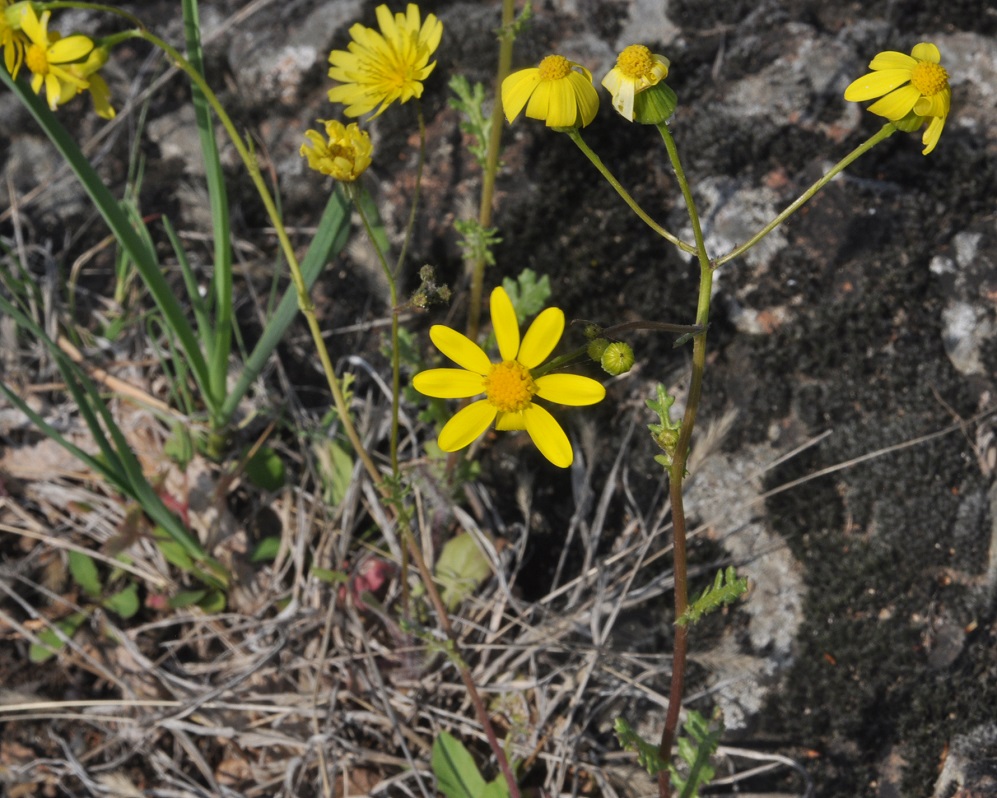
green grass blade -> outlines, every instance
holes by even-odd
[[[223,405],[226,391],[228,362],[231,347],[233,316],[232,252],[230,242],[230,229],[228,199],[214,131],[211,109],[204,95],[196,85],[191,84],[192,98],[205,168],[211,213],[214,242],[214,267],[212,279],[212,294],[214,301],[214,325],[211,338],[206,337],[213,402],[214,408]],[[187,57],[192,66],[201,76],[205,77],[197,0],[182,0]],[[222,418],[215,418],[216,423],[223,424]]]
[[[341,188],[337,186],[330,198],[319,222],[317,232],[301,264],[301,269],[306,285],[310,289],[328,261],[344,248],[349,237],[350,204]],[[259,375],[300,309],[296,293],[292,285],[287,290],[253,350],[246,361],[241,374],[226,399],[222,409],[222,417],[227,420],[252,383]]]
[[[171,287],[163,275],[154,252],[149,249],[131,225],[120,205],[100,179],[90,163],[57,118],[23,81],[13,81],[5,69],[0,69],[0,81],[10,89],[30,113],[74,172],[96,208],[110,228],[120,246],[125,249],[135,265],[166,322],[175,333],[204,395],[204,401],[213,409],[207,363],[202,353],[201,346]]]

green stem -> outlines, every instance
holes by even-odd
[[[714,268],[721,266],[746,252],[793,214],[836,176],[859,157],[897,131],[896,127],[892,122],[888,122],[875,134],[840,161],[826,174],[819,179],[789,206],[750,239],[716,260],[714,264]]]
[[[490,123],[490,127],[479,207],[479,223],[482,230],[490,229],[492,222],[494,189],[498,165],[503,121],[503,108],[501,98],[501,86],[511,69],[514,36],[507,34],[499,37],[499,52],[495,78],[494,101]],[[468,310],[467,337],[476,342],[479,334],[484,274],[487,262],[482,254],[472,264],[470,303]],[[509,31],[515,18],[515,0],[502,0],[502,31]]]
[[[585,143],[578,128],[572,128],[564,130],[572,140],[640,219],[659,235],[683,251],[693,255],[697,252],[696,248],[673,235],[658,224],[644,211],[609,170],[594,151]]]
[[[392,473],[397,477],[399,472],[398,449],[400,402],[400,366],[398,302],[397,280],[379,244],[367,215],[360,200],[360,188],[355,184],[350,184],[347,189],[361,220],[366,234],[374,249],[388,284],[391,321],[392,404],[391,417],[390,454]]]
[[[700,283],[695,324],[704,330],[694,338],[692,373],[687,403],[669,473],[669,487],[673,527],[674,551],[675,618],[682,617],[688,606],[686,527],[682,490],[692,433],[694,428],[701,396],[706,357],[706,350],[713,272],[706,249],[701,224],[689,184],[684,173],[674,141],[666,124],[657,126],[664,142],[687,207],[696,243],[696,252],[700,267]],[[669,703],[659,749],[659,753],[664,761],[669,761],[677,729],[683,691],[688,639],[686,625],[675,627],[672,676]],[[670,792],[669,779],[666,771],[659,775],[659,792],[662,798],[667,798]]]

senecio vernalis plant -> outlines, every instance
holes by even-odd
[[[666,81],[674,64],[642,43],[627,45],[601,81],[620,120],[657,129],[687,207],[694,241],[685,242],[659,225],[642,209],[586,143],[581,131],[596,121],[601,97],[587,66],[553,52],[534,66],[511,72],[512,42],[529,13],[516,20],[512,0],[504,0],[494,109],[490,121],[482,110],[483,90],[451,83],[483,157],[484,177],[479,221],[461,227],[473,285],[466,333],[441,324],[430,326],[429,339],[455,366],[424,367],[411,379],[411,387],[426,397],[465,403],[439,428],[437,445],[449,458],[448,467],[490,427],[506,432],[525,431],[552,467],[569,468],[575,460],[571,440],[559,420],[560,408],[596,405],[607,395],[599,380],[561,370],[576,361],[596,361],[612,376],[626,372],[634,363],[633,349],[621,338],[636,328],[681,335],[676,345],[692,340],[692,373],[682,419],[670,418],[674,398],[662,384],[646,403],[658,419],[649,425],[669,487],[674,534],[675,636],[671,691],[659,741],[642,741],[622,718],[616,724],[620,739],[657,778],[662,797],[676,789],[693,796],[711,774],[707,759],[718,743],[721,726],[690,712],[679,767],[671,764],[683,691],[689,627],[706,612],[734,601],[747,587],[730,568],[720,573],[695,602],[688,599],[683,482],[704,379],[714,271],[743,254],[795,212],[850,163],[895,132],[921,131],[924,156],[936,149],[950,109],[951,91],[938,47],[923,41],[908,54],[884,50],[844,92],[846,101],[874,101],[867,110],[885,120],[880,130],[839,162],[751,238],[728,253],[707,253],[695,203],[668,122],[679,100]],[[336,181],[333,199],[342,193],[352,201],[377,254],[391,292],[392,421],[387,474],[365,448],[353,424],[342,380],[337,375],[309,297],[310,271],[297,258],[249,142],[240,135],[202,74],[195,0],[181,0],[189,34],[186,56],[145,29],[135,17],[108,6],[90,6],[118,16],[134,27],[96,41],[84,33],[59,33],[53,26],[53,11],[68,4],[0,1],[0,34],[6,83],[22,99],[67,158],[136,264],[174,337],[190,361],[191,377],[201,391],[201,407],[216,431],[225,429],[240,393],[227,388],[232,291],[223,184],[218,170],[208,170],[217,239],[212,317],[192,295],[198,318],[193,326],[162,279],[155,261],[134,242],[132,229],[50,115],[87,92],[99,117],[110,120],[116,115],[102,70],[117,44],[139,38],[161,49],[188,75],[196,99],[206,161],[217,164],[211,110],[236,147],[274,225],[299,308],[307,320],[342,429],[393,518],[449,642],[451,659],[458,668],[503,777],[494,794],[519,795],[518,780],[460,652],[447,613],[418,544],[399,460],[398,430],[402,383],[398,281],[415,219],[426,146],[426,129],[419,100],[436,66],[445,26],[412,2],[400,10],[377,6],[377,29],[354,23],[346,48],[330,52],[328,100],[350,120],[318,119],[322,129],[304,131],[300,153],[311,169]],[[700,280],[693,318],[685,325],[656,320],[585,326],[585,340],[570,352],[551,358],[566,329],[565,313],[555,306],[540,310],[549,291],[530,304],[512,286],[498,285],[490,292],[490,317],[497,353],[489,356],[479,331],[480,287],[499,235],[489,224],[503,113],[510,125],[524,116],[568,136],[640,219],[673,246],[698,259]],[[380,246],[363,199],[363,177],[377,155],[367,128],[376,117],[412,102],[419,142],[416,188],[402,246],[393,264]],[[450,294],[424,266],[413,305],[421,307]],[[281,326],[260,358],[265,359],[280,338]],[[252,356],[245,370],[247,386],[253,375]],[[520,336],[524,317],[537,315]]]

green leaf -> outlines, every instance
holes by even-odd
[[[274,450],[265,446],[258,449],[246,464],[246,473],[252,483],[263,490],[276,491],[285,485],[286,473],[284,461]]]
[[[680,798],[699,798],[700,788],[707,785],[715,774],[715,770],[710,763],[710,759],[716,751],[724,730],[724,726],[718,709],[711,722],[694,710],[689,710],[683,728],[687,735],[678,738],[677,744],[679,755],[688,767],[685,776],[674,767],[670,767],[672,784],[679,793]]]
[[[225,610],[227,601],[224,593],[218,590],[209,590],[206,594],[197,604],[202,610],[208,613],[219,613]]]
[[[117,614],[123,619],[128,619],[133,617],[140,609],[140,603],[138,593],[138,587],[136,583],[131,583],[123,589],[115,593],[102,601],[102,605],[107,609]]]
[[[681,421],[671,421],[670,410],[676,399],[670,396],[663,385],[659,384],[656,387],[656,400],[646,400],[647,407],[657,414],[660,423],[647,425],[653,439],[658,446],[664,450],[665,454],[656,456],[655,460],[666,468],[670,468],[681,431]]]
[[[647,770],[652,777],[669,768],[662,759],[658,750],[658,745],[647,742],[636,732],[624,718],[620,717],[615,720],[614,729],[620,744],[624,749],[637,753],[639,765]]]
[[[514,282],[511,278],[504,278],[502,284],[510,298],[516,311],[518,321],[521,325],[526,317],[534,315],[542,309],[551,295],[549,276],[545,275],[538,280],[535,272],[530,269],[524,269]]]
[[[337,506],[342,502],[351,483],[354,463],[352,455],[342,444],[333,439],[320,439],[313,444],[313,451],[317,460],[319,473],[323,488],[323,498],[326,504],[333,506]]]
[[[193,459],[195,452],[194,441],[189,426],[178,422],[173,424],[170,436],[164,444],[163,451],[183,472]]]
[[[32,663],[41,664],[47,661],[57,654],[64,646],[63,640],[53,628],[46,628],[37,635],[42,644],[32,643],[29,649],[29,658]],[[53,624],[65,637],[71,638],[86,619],[86,614],[77,612]]]
[[[312,567],[309,572],[311,576],[321,581],[331,584],[344,584],[348,582],[348,575],[342,571],[338,571],[316,567]]]
[[[250,560],[254,563],[265,562],[272,562],[276,557],[280,548],[281,540],[280,536],[268,536],[260,541],[252,552]]]
[[[103,587],[96,564],[90,556],[84,553],[76,551],[70,551],[68,555],[70,572],[74,581],[91,598],[99,597],[103,591]]]
[[[747,580],[743,578],[737,578],[733,567],[728,567],[726,571],[722,569],[717,572],[713,585],[706,588],[703,592],[675,622],[682,626],[699,621],[704,615],[730,604],[748,590]]]
[[[491,116],[484,111],[485,93],[484,86],[477,82],[472,87],[464,75],[453,75],[448,85],[455,96],[449,99],[449,106],[460,112],[463,117],[459,123],[460,130],[471,138],[466,148],[475,158],[481,168],[486,168],[488,142],[490,137],[491,123]]]
[[[485,790],[486,783],[471,755],[460,741],[444,730],[435,741],[432,748],[432,768],[437,778],[437,788],[448,798],[481,798]]]
[[[491,574],[491,564],[471,533],[464,532],[457,535],[444,545],[435,567],[435,576],[443,587],[442,598],[448,609],[453,610],[476,590]]]
[[[168,601],[168,606],[174,609],[179,609],[196,605],[207,595],[208,590],[204,589],[180,591]]]

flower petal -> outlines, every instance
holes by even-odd
[[[846,89],[844,97],[847,101],[858,102],[880,97],[909,81],[911,77],[910,69],[885,69],[880,71],[867,74],[852,82]]]
[[[496,419],[495,426],[496,430],[505,431],[514,431],[525,430],[525,422],[523,418],[523,411],[517,412],[500,412]]]
[[[418,391],[424,395],[437,398],[452,399],[470,398],[484,392],[483,377],[479,374],[462,369],[439,368],[426,370],[415,375],[412,379],[412,386]]]
[[[440,433],[438,440],[438,444],[443,451],[451,452],[466,447],[483,433],[494,419],[498,411],[496,407],[486,400],[481,400],[471,404],[457,412],[443,428]]]
[[[536,446],[547,459],[556,466],[563,468],[570,466],[573,460],[573,452],[569,439],[559,424],[547,410],[536,404],[530,404],[522,413],[527,431]]]
[[[910,56],[919,61],[926,61],[937,64],[940,63],[941,55],[937,46],[932,43],[922,42],[914,46]]]
[[[92,40],[83,35],[78,34],[69,36],[54,43],[48,48],[47,56],[50,63],[63,64],[83,60],[93,49],[94,45]]]
[[[550,354],[560,339],[564,329],[565,321],[564,313],[558,308],[552,307],[544,310],[533,321],[522,340],[517,359],[526,369],[532,369],[540,365]]]
[[[894,121],[900,120],[912,110],[921,96],[919,91],[910,84],[897,89],[883,97],[868,108],[870,112]]]
[[[927,155],[934,149],[937,144],[943,129],[945,121],[945,117],[932,117],[922,137],[922,143],[926,146],[922,151],[922,155]]]
[[[549,103],[546,113],[546,125],[552,127],[573,127],[579,125],[579,110],[571,80],[573,73],[566,78],[548,81],[549,87]]]
[[[546,80],[539,80],[531,95],[527,104],[525,113],[528,118],[543,120],[547,120],[550,104],[551,87],[554,81]]]
[[[510,123],[517,117],[530,98],[540,81],[539,68],[528,68],[509,75],[503,82],[501,93],[504,112],[507,119]]]
[[[501,286],[495,288],[492,292],[490,300],[491,320],[500,352],[503,361],[515,360],[519,350],[520,338],[518,322],[513,304],[505,290]]]
[[[482,349],[475,343],[461,333],[443,325],[433,325],[430,330],[430,337],[433,342],[442,353],[458,365],[467,370],[483,376],[490,371],[492,363]]]
[[[578,375],[563,373],[543,375],[535,381],[538,390],[537,395],[540,399],[571,406],[578,406],[591,405],[602,401],[605,397],[606,392],[604,386],[596,380]]]
[[[900,52],[894,51],[884,51],[877,54],[869,64],[870,69],[879,70],[904,69],[908,71],[912,70],[917,64],[916,58]]]
[[[584,127],[590,124],[597,114],[599,105],[599,95],[592,83],[591,75],[586,72],[587,78],[574,71],[568,78],[574,91],[574,104],[577,112],[580,117],[575,123]]]

